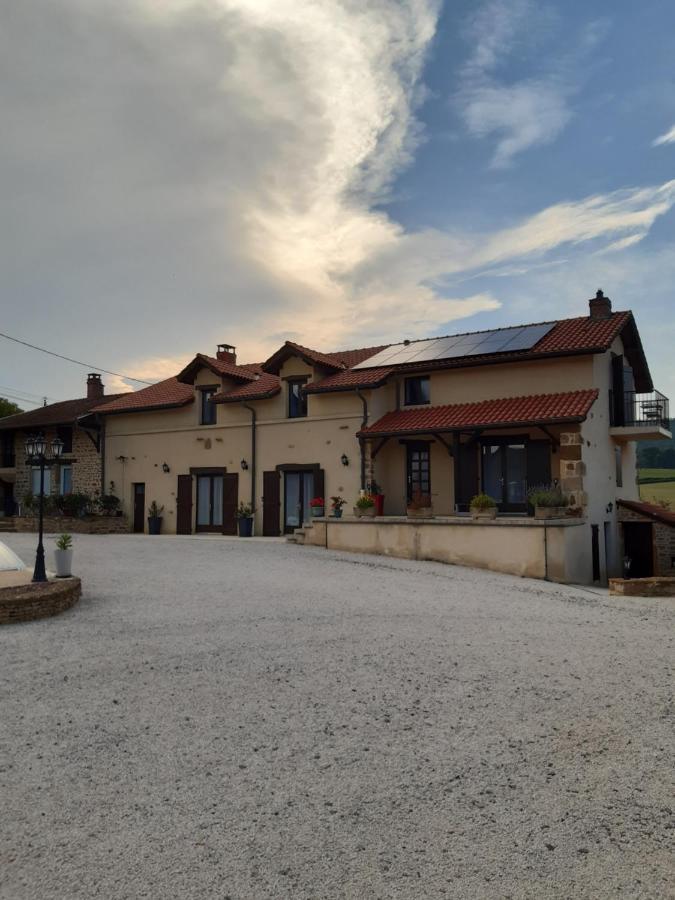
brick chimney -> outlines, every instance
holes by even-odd
[[[611,317],[612,313],[611,299],[603,295],[603,290],[598,290],[595,297],[589,300],[590,318],[597,320],[607,319]]]
[[[101,380],[101,375],[98,373],[89,373],[87,379],[87,399],[98,399],[104,397],[104,386]]]
[[[217,347],[216,359],[236,365],[236,349],[234,346],[227,344],[219,344]]]

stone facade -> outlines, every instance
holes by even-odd
[[[124,534],[130,531],[127,519],[123,516],[87,516],[80,518],[61,516],[45,516],[43,524],[44,533],[105,534]],[[38,520],[36,516],[16,516],[12,518],[12,530],[16,532],[38,532]]]
[[[73,426],[72,445],[72,452],[63,454],[59,464],[51,468],[50,489],[48,493],[55,495],[59,493],[61,467],[72,466],[72,493],[84,493],[94,496],[101,492],[102,458],[86,431]],[[31,491],[31,467],[26,464],[24,443],[27,436],[22,432],[18,432],[15,439],[16,475],[14,493],[15,499],[21,504],[25,495]],[[49,443],[58,436],[56,428],[45,428],[41,430]]]
[[[652,524],[654,556],[654,568],[657,576],[675,576],[675,525],[657,521],[654,518],[624,507],[619,507],[619,521],[624,522],[640,522]]]
[[[31,584],[0,588],[0,624],[10,624],[28,621],[58,614],[70,608],[81,598],[81,582],[79,578],[71,577],[42,584]]]

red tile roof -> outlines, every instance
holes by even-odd
[[[286,341],[282,347],[278,350],[262,364],[263,369],[270,372],[277,373],[285,360],[293,356],[298,356],[308,362],[334,370],[341,370],[354,366],[384,349],[388,345],[382,345],[375,347],[331,352],[325,353],[308,348],[291,341]]]
[[[237,365],[230,362],[198,353],[195,357],[176,377],[178,381],[191,384],[194,382],[194,376],[199,369],[206,367],[219,376],[229,377],[239,381],[246,382],[255,380],[255,366],[245,365]]]
[[[138,412],[148,410],[178,407],[186,405],[192,402],[194,398],[194,390],[192,386],[179,382],[175,376],[140,390],[120,395],[114,400],[100,404],[91,410],[92,412],[111,413]]]
[[[222,391],[213,395],[212,401],[218,403],[238,402],[251,400],[264,399],[276,395],[281,389],[279,377],[271,373],[261,372],[255,381],[245,383],[237,386],[228,391]]]
[[[382,436],[399,433],[430,433],[455,430],[463,428],[507,426],[526,426],[530,424],[551,424],[561,422],[578,422],[584,420],[599,392],[594,389],[573,392],[515,397],[471,403],[423,407],[390,412],[358,434],[364,436]]]
[[[310,394],[337,391],[351,390],[361,388],[365,389],[376,387],[383,383],[393,370],[389,368],[380,367],[369,369],[348,369],[332,374],[317,382],[311,382],[305,385],[305,392]]]
[[[80,417],[90,412],[94,408],[101,403],[101,398],[82,398],[71,400],[62,401],[23,413],[14,414],[0,419],[0,430],[15,429],[31,429],[57,425],[71,425]],[[123,394],[121,395],[109,395],[105,399],[109,402],[129,395]]]
[[[647,502],[639,501],[631,501],[619,499],[617,505],[643,515],[649,518],[662,522],[666,524],[675,526],[675,512]]]

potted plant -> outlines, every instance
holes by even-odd
[[[472,498],[470,502],[470,508],[471,514],[474,519],[495,519],[497,514],[497,503],[491,496],[485,493],[479,493]]]
[[[368,489],[368,493],[372,496],[376,510],[375,515],[380,516],[384,516],[384,504],[385,496],[382,492],[381,488],[377,482],[374,480],[370,482]]]
[[[342,518],[342,509],[347,501],[343,498],[338,495],[330,498],[331,500],[331,508],[333,517],[338,518]]]
[[[253,533],[254,510],[251,504],[240,502],[236,512],[236,516],[238,525],[238,533],[240,537],[251,537]]]
[[[363,491],[357,500],[354,509],[354,515],[358,517],[373,517],[377,514],[373,497],[367,492]]]
[[[566,517],[569,504],[569,498],[562,491],[558,485],[554,484],[553,485],[540,487],[531,489],[528,493],[528,499],[529,503],[534,509],[535,518],[542,519]]]
[[[164,508],[163,506],[159,506],[156,501],[152,501],[148,509],[148,533],[151,535],[159,535],[161,531],[162,515]]]
[[[424,494],[419,490],[415,490],[407,504],[407,516],[414,518],[429,518],[433,517],[433,511],[431,498],[429,494]]]
[[[323,497],[315,497],[310,500],[309,504],[311,512],[311,517],[320,517],[324,516],[325,510],[325,502]]]
[[[56,576],[60,578],[72,576],[72,564],[73,548],[72,535],[63,532],[57,539],[54,553],[56,572]]]

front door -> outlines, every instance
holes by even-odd
[[[145,483],[133,483],[133,527],[134,533],[144,533],[145,529]]]
[[[499,509],[508,512],[525,512],[527,508],[527,460],[526,443],[490,442],[482,445],[482,490],[496,501]]]
[[[629,574],[631,578],[639,578],[652,577],[654,573],[653,556],[653,531],[652,524],[647,522],[625,522],[622,524],[624,543],[624,555],[631,560]]]
[[[196,532],[221,532],[223,524],[223,475],[197,475],[196,494],[197,503],[196,522]]]
[[[176,528],[177,534],[192,534],[192,482],[193,480],[191,475],[179,475],[177,481],[177,492],[176,501],[177,505]]]
[[[415,442],[407,444],[407,500],[409,501],[417,494],[430,497],[431,492],[430,481],[430,443]]]
[[[296,471],[285,471],[284,476],[284,533],[292,533],[294,529],[300,527],[309,521],[311,513],[309,503],[314,496],[314,470],[298,470]]]

